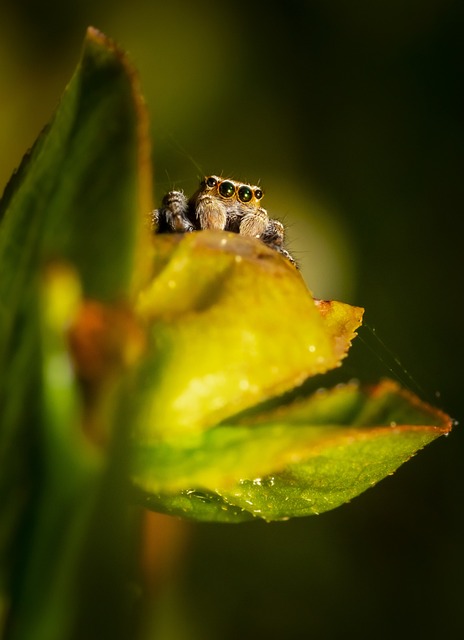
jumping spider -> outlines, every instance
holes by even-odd
[[[162,207],[153,211],[152,222],[155,233],[181,233],[211,229],[220,229],[258,238],[268,246],[285,256],[292,264],[296,265],[295,260],[283,246],[284,240],[284,226],[280,221],[269,218],[266,210],[259,205],[264,194],[260,187],[215,176],[210,176],[203,179],[196,193],[188,200],[182,191],[170,191],[163,198]]]

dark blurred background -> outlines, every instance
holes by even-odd
[[[50,116],[77,62],[86,27],[91,24],[117,40],[128,51],[139,70],[152,121],[156,201],[172,186],[193,192],[200,174],[217,173],[261,184],[266,192],[265,207],[288,225],[289,247],[299,260],[307,283],[318,297],[339,299],[366,307],[367,325],[344,369],[345,376],[373,380],[387,375],[405,379],[423,398],[462,420],[464,409],[460,367],[464,356],[462,329],[462,202],[464,130],[462,73],[464,6],[459,0],[382,0],[261,2],[246,0],[219,3],[208,0],[57,1],[1,0],[0,11],[0,180],[2,186]],[[441,438],[389,478],[348,505],[321,516],[273,525],[183,525],[177,569],[166,572],[156,608],[153,637],[184,639],[391,637],[400,636],[454,638],[463,633],[464,559],[462,428],[457,426],[449,438]]]

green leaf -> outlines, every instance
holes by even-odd
[[[247,408],[301,384],[308,377],[337,366],[345,355],[361,321],[363,309],[339,303],[319,303],[314,301],[299,272],[281,256],[258,241],[231,233],[205,231],[200,233],[157,237],[155,244],[156,253],[153,283],[139,295],[138,312],[147,323],[149,334],[148,356],[142,369],[139,386],[147,390],[142,414],[134,434],[139,441],[150,442],[204,430]]]
[[[56,258],[69,260],[78,270],[86,297],[113,300],[126,295],[133,277],[135,255],[140,261],[139,241],[148,244],[146,232],[142,234],[144,218],[151,207],[148,123],[135,74],[122,53],[111,42],[94,29],[89,29],[83,56],[76,73],[65,91],[53,121],[40,137],[18,173],[8,186],[2,204],[4,215],[0,236],[0,257],[2,264],[0,299],[1,319],[11,315],[11,305],[24,292],[34,264]]]
[[[422,447],[451,430],[451,421],[447,416],[423,403],[391,381],[385,381],[376,387],[365,389],[354,383],[319,391],[307,398],[255,418],[254,424],[221,425],[198,436],[180,439],[175,444],[165,443],[137,448],[134,480],[139,489],[138,500],[152,508],[197,519],[233,522],[255,517],[270,521],[320,513],[334,508],[350,500],[392,473]]]
[[[95,446],[91,415],[76,377],[76,365],[69,351],[67,330],[84,298],[114,305],[129,304],[146,278],[151,264],[150,240],[144,225],[151,201],[148,124],[136,77],[124,54],[113,43],[95,30],[89,28],[81,61],[63,96],[55,116],[8,185],[0,206],[0,437],[0,533],[2,545],[2,586],[8,588],[10,638],[71,638],[78,618],[82,637],[93,637],[89,618],[81,615],[85,598],[93,608],[110,606],[114,609],[106,621],[118,638],[118,608],[109,597],[103,601],[90,588],[96,574],[112,553],[113,571],[119,573],[117,557],[123,557],[126,540],[114,522],[125,512],[126,454],[127,448],[120,422],[128,393],[119,371],[86,394],[99,409],[98,421],[109,442]],[[106,576],[102,578],[108,595],[113,587]]]

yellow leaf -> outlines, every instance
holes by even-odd
[[[141,384],[146,392],[145,409],[137,434],[141,441],[150,441],[188,432],[199,432],[238,412],[299,385],[309,377],[337,366],[346,353],[361,321],[363,309],[339,303],[316,303],[297,269],[281,256],[256,240],[225,232],[206,231],[192,234],[157,236],[155,240],[155,272],[152,284],[139,296],[138,312],[147,324],[150,337],[149,356],[143,368]]]

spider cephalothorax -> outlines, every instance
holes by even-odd
[[[154,232],[159,233],[179,233],[212,229],[228,230],[243,235],[258,238],[270,247],[282,254],[294,265],[294,259],[283,246],[284,236],[284,227],[281,222],[269,218],[266,210],[259,205],[264,193],[260,187],[238,182],[231,179],[224,179],[217,176],[210,176],[202,180],[198,189],[189,200],[181,191],[170,191],[164,196],[161,208],[154,211],[152,216]]]

